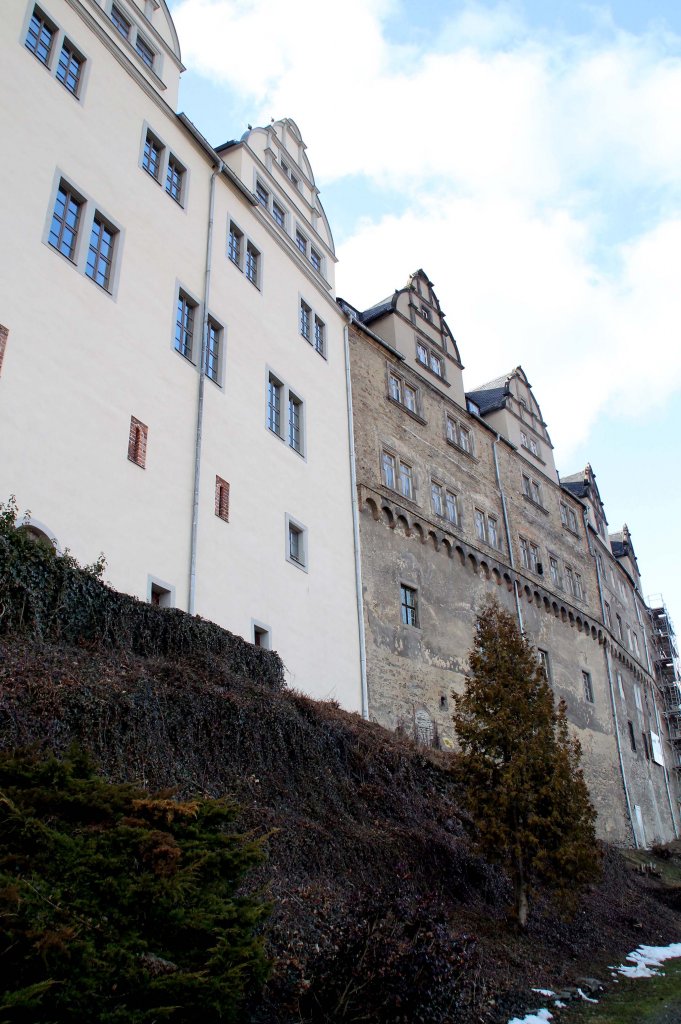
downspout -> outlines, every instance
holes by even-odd
[[[646,628],[645,624],[642,620],[635,590],[634,592],[634,602],[638,623],[641,629],[646,657],[648,672],[653,682],[651,692],[662,759],[665,784],[675,838],[679,839],[679,833],[674,812],[670,789],[668,771],[664,755],[664,749],[662,743],[663,735],[655,691],[656,684],[647,641]]]
[[[356,597],[359,639],[361,691],[361,713],[364,720],[369,718],[365,634],[361,566],[361,558],[357,488],[353,413],[350,366],[349,326],[346,322],[344,326],[344,345],[348,426],[349,455],[351,484],[351,499],[353,527]],[[354,320],[349,313],[349,324]]]
[[[216,178],[222,171],[224,163],[220,160],[212,172],[210,184],[206,255],[204,280],[203,313],[199,374],[197,415],[195,441],[194,480],[190,551],[190,563],[188,605],[189,614],[195,614],[196,590],[196,570],[199,512],[203,419],[205,384],[206,355],[212,258],[212,245]]]
[[[501,501],[502,511],[509,555],[510,568],[514,571],[515,567],[509,522],[506,501],[501,479],[496,446],[500,439],[499,433],[497,433],[496,438],[492,443],[492,447],[496,479]],[[517,579],[513,579],[513,589],[520,631],[524,633],[524,625],[518,588]]]
[[[626,776],[619,729],[615,696],[607,641],[604,645],[604,654],[615,733],[617,751],[625,797],[626,808],[630,823],[635,848],[639,849],[639,843],[634,824],[629,792]],[[589,533],[587,508],[583,508],[583,521],[589,552],[594,558],[596,566],[597,582],[601,607],[602,621],[606,623],[604,599],[599,561],[596,553],[593,548]]]

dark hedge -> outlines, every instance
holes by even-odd
[[[81,567],[68,552],[59,556],[49,544],[40,542],[17,522],[17,504],[12,499],[0,505],[0,636],[18,634],[52,643],[109,647],[143,657],[198,661],[217,660],[232,673],[261,682],[273,690],[281,690],[284,685],[283,665],[277,653],[257,647],[210,622],[176,609],[158,608],[108,587],[101,580],[105,565],[103,555],[91,566]]]

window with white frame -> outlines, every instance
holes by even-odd
[[[400,589],[401,615],[401,620],[402,624],[419,628],[418,600],[418,593],[416,589],[405,584],[401,584]]]
[[[537,441],[532,436],[521,430],[520,432],[521,446],[529,451],[535,456],[539,457],[540,451]]]
[[[468,455],[474,455],[473,436],[469,428],[463,425],[460,421],[447,414],[446,421],[446,440]]]
[[[163,184],[166,192],[179,206],[184,206],[185,200],[187,171],[185,167],[177,157],[163,142],[151,128],[146,127],[144,135],[140,159],[140,166],[159,184]]]
[[[568,592],[573,596],[575,592],[575,584],[574,575],[573,571],[571,567],[566,565],[565,568],[565,579],[567,587]]]
[[[417,338],[416,345],[416,359],[419,364],[428,369],[439,378],[444,378],[444,361],[440,355],[422,341]]]
[[[206,328],[205,372],[209,379],[219,385],[221,380],[222,345],[223,333],[223,327],[212,317],[208,317]]]
[[[287,514],[286,519],[286,559],[298,568],[307,569],[308,565],[308,544],[307,529],[299,522]]]
[[[551,682],[551,678],[549,656],[548,652],[545,650],[537,648],[537,655],[545,680],[549,683]]]
[[[61,177],[57,183],[49,224],[44,239],[48,245],[65,257],[81,272],[108,294],[113,294],[115,275],[120,254],[120,228],[91,201],[65,179]]]
[[[475,521],[475,528],[477,539],[485,543],[487,538],[486,531],[486,526],[485,513],[481,510],[475,509],[474,517]]]
[[[431,502],[432,510],[437,516],[444,517],[444,490],[443,486],[435,481],[431,481]]]
[[[245,265],[245,275],[248,281],[253,284],[256,288],[260,289],[260,257],[261,255],[259,251],[249,239],[246,244]]]
[[[484,511],[476,508],[474,512],[475,530],[477,539],[489,545],[495,549],[500,550],[502,545],[500,537],[499,526],[496,516],[485,513]]]
[[[420,393],[418,389],[411,384],[407,382],[405,378],[389,367],[388,372],[388,393],[390,398],[395,402],[416,415],[419,415]]]
[[[196,314],[199,305],[183,290],[179,288],[177,303],[177,309],[175,329],[175,350],[192,362],[194,345]]]
[[[232,220],[229,224],[228,241],[228,257],[232,263],[236,265],[239,269],[243,269],[244,237],[243,233]]]
[[[315,312],[304,298],[300,298],[299,309],[299,332],[314,348],[317,353],[325,358],[327,341],[326,330],[326,325],[322,318]]]
[[[305,432],[304,402],[300,396],[280,378],[273,373],[269,371],[267,385],[267,395],[266,424],[268,429],[279,438],[287,443],[289,447],[300,455],[304,455]]]
[[[176,201],[179,205],[183,205],[183,199],[184,185],[186,174],[186,170],[172,152],[169,156],[166,174],[166,191],[170,197]]]
[[[564,502],[560,502],[561,524],[572,532],[576,534],[578,533],[577,517],[574,510]]]
[[[105,291],[110,291],[117,231],[99,212],[95,210],[91,232],[85,271],[86,275]]]
[[[57,29],[54,23],[36,6],[30,20],[24,46],[46,66],[49,66],[54,41],[57,34]]]
[[[56,71],[56,77],[72,95],[78,97],[85,63],[85,59],[66,37],[63,41]]]
[[[539,550],[538,546],[522,536],[519,538],[520,544],[521,560],[523,567],[535,573],[538,573],[539,567]]]
[[[382,480],[385,486],[400,493],[404,497],[410,500],[415,500],[415,483],[413,469],[410,463],[403,460],[387,450],[383,450],[381,456],[381,472]]]
[[[138,30],[136,35],[135,48],[142,61],[148,68],[153,69],[156,56],[156,53],[146,40],[141,35]]]
[[[560,571],[560,567],[558,559],[554,556],[549,555],[549,564],[551,580],[556,587],[562,589],[563,583]]]
[[[458,495],[454,492],[448,489],[445,491],[445,515],[448,521],[453,525],[459,526],[460,521]]]
[[[583,670],[582,673],[583,688],[586,701],[590,703],[594,703],[594,695],[591,674],[587,671]]]
[[[527,498],[534,504],[543,508],[542,492],[540,483],[536,480],[523,473],[522,478],[523,495]]]
[[[136,56],[144,66],[150,70],[154,70],[157,58],[157,53],[142,33],[135,22],[125,14],[121,8],[114,3],[110,10],[110,19],[122,40],[131,46],[130,52]]]
[[[584,600],[585,596],[583,584],[581,574],[575,571],[574,576],[574,595],[577,600]]]
[[[326,325],[316,313],[314,319],[314,343],[315,351],[324,357],[326,356]]]
[[[488,515],[487,519],[488,537],[488,542],[493,548],[498,549],[500,548],[500,539],[499,535],[498,522],[496,518]]]

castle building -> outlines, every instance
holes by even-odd
[[[333,697],[355,711],[362,707],[344,340],[345,319],[334,299],[334,243],[299,130],[291,119],[258,128],[215,151],[186,117],[175,112],[182,63],[175,30],[165,0],[8,0],[0,28],[5,85],[1,127],[5,151],[14,155],[3,167],[0,325],[0,500],[15,493],[20,509],[31,509],[32,527],[88,563],[103,549],[112,586],[150,600],[190,610],[281,653],[290,684],[320,698]]]
[[[585,772],[598,813],[599,834],[615,842],[645,844],[675,837],[680,823],[674,766],[679,763],[665,722],[665,691],[679,715],[678,674],[667,665],[668,690],[661,689],[655,676],[662,657],[653,618],[641,595],[639,569],[628,529],[608,535],[606,517],[592,468],[559,480],[546,423],[526,373],[519,367],[481,386],[465,392],[460,353],[428,277],[421,269],[390,297],[364,312],[339,299],[352,322],[350,334],[352,393],[359,507],[369,712],[380,724],[405,731],[424,743],[455,747],[450,694],[462,690],[477,611],[487,594],[494,594],[515,616],[535,647],[556,695],[565,699],[571,724],[583,746]]]
[[[637,562],[628,528],[610,536],[592,468],[559,481],[547,426],[521,367],[466,393],[462,360],[430,281],[422,270],[385,301],[363,313],[335,296],[333,240],[300,130],[287,118],[214,148],[176,107],[182,66],[179,42],[164,0],[7,0],[0,29],[5,86],[1,133],[7,153],[0,210],[4,242],[0,257],[0,501],[14,494],[31,533],[88,564],[104,550],[109,583],[142,599],[199,614],[281,655],[291,686],[406,732],[422,743],[454,748],[450,693],[462,686],[477,608],[487,593],[497,594],[529,635],[584,747],[586,771],[605,839],[643,845],[678,833],[677,745],[681,743],[681,695],[675,642],[662,602],[650,611],[642,600]]]

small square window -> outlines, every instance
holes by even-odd
[[[307,531],[304,527],[287,516],[287,560],[299,567],[304,569],[307,568],[308,555],[307,546]]]
[[[135,417],[131,415],[128,446],[128,459],[139,467],[144,469],[146,464],[147,443],[148,437],[148,427]]]
[[[228,242],[228,257],[237,267],[241,268],[243,249],[243,234],[234,222],[230,222]]]
[[[224,521],[229,523],[229,503],[230,487],[229,483],[219,476],[216,476],[215,493],[215,515]]]
[[[115,247],[116,229],[106,222],[100,214],[96,211],[93,222],[85,272],[94,282],[106,291],[110,291]]]
[[[401,602],[401,620],[403,624],[413,626],[418,628],[419,624],[418,609],[418,599],[416,589],[402,584],[400,588]]]
[[[191,361],[192,356],[195,322],[195,316],[197,305],[181,289],[178,295],[175,335],[175,350]]]
[[[111,19],[114,25],[124,40],[129,40],[132,27],[131,23],[114,4],[111,10]]]
[[[73,261],[75,254],[83,202],[71,189],[66,182],[61,181],[57,193],[48,240],[51,245],[69,259]]]
[[[56,31],[55,27],[36,6],[30,20],[25,45],[43,64],[48,65]]]
[[[590,703],[594,703],[594,696],[591,677],[590,673],[586,671],[582,671],[584,694],[586,700]]]
[[[63,43],[57,68],[56,75],[57,80],[61,82],[69,92],[76,96],[78,95],[84,59],[66,39]]]
[[[255,286],[259,288],[260,253],[249,240],[246,249],[246,265],[245,270],[247,279]]]
[[[138,32],[135,44],[135,48],[143,63],[149,68],[153,68],[155,59],[155,52],[141,35]]]
[[[253,629],[253,642],[255,646],[263,649],[270,650],[271,648],[271,636],[270,632],[267,628],[254,624]]]
[[[156,181],[160,180],[162,160],[162,156],[164,148],[162,144],[150,131],[147,130],[142,158],[142,166]]]
[[[168,161],[166,177],[166,191],[178,204],[182,204],[184,180],[186,171],[174,155],[170,154]]]

